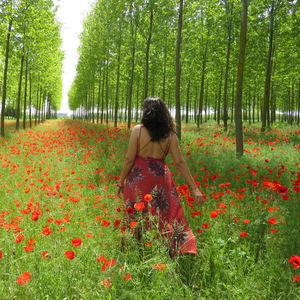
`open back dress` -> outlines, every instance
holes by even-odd
[[[164,155],[162,158],[156,158],[140,156],[140,151],[149,145],[150,141],[140,148],[140,139],[142,126],[141,125],[138,139],[137,154],[133,165],[127,176],[124,193],[125,214],[126,212],[130,219],[135,219],[135,213],[128,214],[128,206],[135,210],[134,205],[140,202],[144,202],[144,207],[143,211],[146,215],[148,209],[156,216],[159,221],[159,228],[163,237],[166,237],[168,241],[170,252],[173,255],[189,253],[196,254],[196,239],[184,215],[179,196],[177,191],[169,169],[165,161],[165,159],[168,153],[170,144],[170,136],[165,151],[159,142],[158,142]],[[152,200],[148,202],[144,199],[146,194],[151,194]]]

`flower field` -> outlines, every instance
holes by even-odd
[[[300,296],[300,207],[299,128],[290,126],[275,128],[263,134],[257,126],[244,127],[244,156],[239,161],[236,157],[233,127],[226,133],[216,123],[208,122],[198,129],[193,125],[185,126],[181,146],[183,154],[200,189],[208,197],[203,207],[195,206],[191,193],[168,156],[168,163],[183,204],[186,216],[197,240],[198,255],[194,257],[183,256],[171,259],[165,241],[159,237],[156,230],[143,231],[141,239],[137,240],[133,234],[137,225],[133,223],[130,229],[123,226],[123,200],[118,198],[116,185],[127,148],[130,133],[124,123],[116,127],[69,120],[57,120],[44,122],[32,129],[16,132],[8,125],[7,138],[0,139],[0,299],[234,299],[295,299]]]

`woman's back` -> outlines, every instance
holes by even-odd
[[[142,125],[140,125],[139,132],[138,145],[137,154],[140,156],[145,157],[149,157],[157,159],[164,159],[167,154],[169,150],[171,137],[170,136],[157,142],[157,141],[153,142],[151,141],[151,137],[147,129]]]

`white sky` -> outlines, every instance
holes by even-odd
[[[77,50],[80,44],[79,35],[82,31],[82,27],[83,21],[86,16],[90,10],[92,5],[97,0],[53,0],[54,4],[59,6],[57,13],[57,18],[62,24],[62,28],[61,32],[63,41],[62,47],[65,56],[63,66],[63,96],[62,101],[61,108],[58,112],[72,114],[68,106],[68,92],[73,81],[76,73],[76,66],[78,59],[78,54]]]

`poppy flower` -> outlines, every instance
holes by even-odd
[[[139,202],[139,203],[134,204],[134,208],[139,211],[142,211],[145,207],[144,203],[143,202]]]
[[[300,276],[298,275],[294,275],[293,278],[293,282],[300,282]]]
[[[125,280],[129,280],[131,278],[131,274],[130,273],[126,273],[124,277]]]
[[[147,202],[151,201],[152,199],[152,195],[151,194],[147,194],[144,196],[144,200]]]
[[[164,271],[165,267],[166,269],[166,264],[155,264],[154,267],[154,269]]]
[[[110,280],[103,280],[102,282],[102,286],[105,286],[103,287],[108,288],[112,283],[108,281]]]
[[[29,272],[24,272],[22,275],[17,278],[17,283],[21,285],[23,285],[27,283],[31,278],[31,276]]]
[[[243,222],[246,223],[250,223],[250,220],[248,219],[244,219]]]
[[[270,225],[272,225],[276,223],[276,219],[277,218],[271,217],[268,221]]]
[[[247,232],[241,232],[240,235],[242,237],[247,237]]]
[[[205,222],[202,224],[202,228],[203,228],[207,229],[209,226],[209,224]]]
[[[81,245],[81,241],[82,242],[80,238],[75,238],[71,240],[71,242],[73,245],[73,246],[77,247]]]
[[[288,189],[287,187],[283,186],[279,186],[279,188],[278,186],[276,190],[278,194],[283,194],[287,193]]]
[[[47,258],[49,258],[49,252],[46,251],[42,253],[42,257]]]
[[[150,244],[152,243],[148,242],[144,244],[146,245],[144,246],[150,247],[152,245]]]
[[[277,229],[271,229],[270,232],[272,233],[276,233],[277,231]]]
[[[24,240],[24,236],[21,234],[20,234],[16,237],[15,242],[18,243],[19,243]]]
[[[46,225],[45,225],[41,233],[46,236],[50,235],[52,232],[52,230]]]
[[[0,260],[2,257],[2,251],[0,249]]]
[[[300,268],[300,257],[298,256],[291,256],[290,261],[289,259],[289,263],[293,265],[293,268]]]
[[[72,251],[66,251],[65,254],[65,256],[71,260],[73,260],[75,256],[75,253]]]
[[[218,215],[216,211],[214,211],[210,213],[210,218],[217,218]]]

